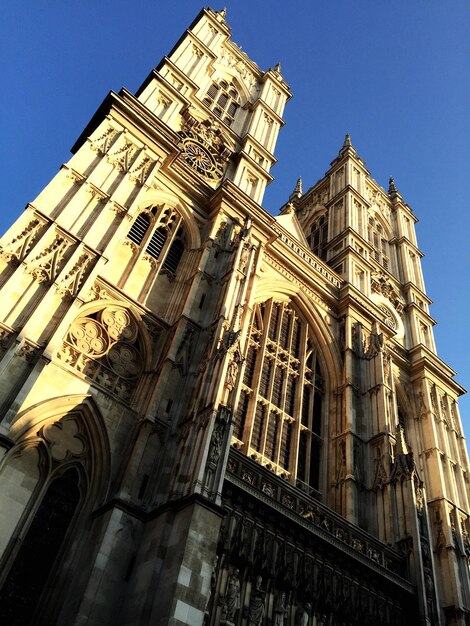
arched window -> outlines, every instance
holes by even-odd
[[[289,479],[298,486],[313,494],[319,491],[320,463],[322,440],[322,408],[323,382],[316,350],[307,324],[290,304],[270,300],[255,307],[251,324],[240,398],[234,428],[235,443],[246,450],[247,454],[278,474]]]
[[[311,224],[310,233],[307,238],[310,247],[315,254],[323,260],[326,260],[326,246],[328,239],[328,214],[326,213],[319,217]]]
[[[185,248],[185,237],[184,230],[181,226],[182,218],[173,208],[164,205],[160,205],[144,211],[138,215],[127,234],[127,238],[136,244],[142,252],[161,262],[161,267],[171,274],[175,274]]]
[[[47,490],[17,553],[15,560],[0,591],[0,623],[22,626],[36,623],[35,616],[41,596],[48,580],[80,500],[79,477],[75,468],[71,468],[51,482]]]
[[[240,97],[237,90],[231,82],[229,84],[226,80],[222,80],[217,83],[213,82],[208,89],[203,101],[212,111],[214,115],[221,119],[226,125],[231,126],[234,120],[236,112],[240,105]]]
[[[379,221],[370,216],[368,222],[368,240],[373,249],[372,254],[372,258],[387,270],[389,270],[389,245],[387,236],[383,227]]]

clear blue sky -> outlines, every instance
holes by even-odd
[[[306,189],[322,176],[339,150],[346,131],[377,182],[387,187],[389,175],[394,177],[398,188],[420,219],[417,229],[420,246],[425,255],[423,263],[428,294],[435,302],[430,312],[439,323],[435,330],[439,356],[458,372],[457,379],[464,387],[470,388],[469,276],[470,262],[469,234],[470,102],[470,3],[466,0],[290,0],[225,0],[234,40],[265,70],[280,60],[283,74],[295,95],[286,108],[286,125],[281,133],[276,154],[279,162],[273,170],[275,180],[266,193],[264,206],[274,214],[292,190],[298,176],[302,176]],[[48,1],[27,0],[3,5],[0,29],[0,51],[3,71],[0,108],[2,137],[0,203],[0,229],[2,233],[69,157],[71,146],[108,91],[123,86],[134,92],[147,74],[170,49],[204,4],[193,0],[151,1],[98,0]],[[466,398],[460,403],[466,431],[470,436],[470,400]]]

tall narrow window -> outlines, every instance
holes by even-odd
[[[289,479],[299,487],[317,496],[319,488],[320,464],[322,441],[322,407],[323,385],[318,358],[308,327],[291,304],[271,300],[255,306],[249,337],[240,400],[235,418],[234,443],[239,447],[243,447],[247,454],[279,475]]]
[[[138,215],[127,234],[127,238],[136,244],[141,252],[160,262],[160,267],[171,274],[175,274],[185,249],[185,232],[181,224],[182,220],[180,215],[173,209],[164,205],[160,205],[144,211]]]
[[[234,85],[222,79],[221,81],[212,83],[207,91],[203,101],[212,111],[218,117],[227,125],[231,126],[234,120],[237,111],[240,105],[240,97]]]
[[[373,249],[371,255],[374,260],[384,267],[384,269],[389,270],[389,245],[387,237],[383,227],[379,221],[370,216],[368,222],[368,239]]]
[[[322,259],[326,261],[326,246],[328,239],[328,214],[323,214],[312,223],[309,236],[307,238],[310,247],[315,254]]]

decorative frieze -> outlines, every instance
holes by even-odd
[[[32,219],[31,219],[24,229],[9,242],[0,248],[0,257],[4,259],[7,262],[14,262],[18,263],[24,259],[27,255],[38,236],[42,227],[46,224],[45,220],[37,216],[36,216]]]
[[[76,296],[91,265],[92,261],[94,255],[88,252],[85,252],[80,255],[76,262],[66,275],[57,283],[56,291],[61,298],[70,297],[72,298]]]
[[[58,274],[65,258],[65,254],[71,243],[63,235],[56,233],[54,240],[39,254],[28,263],[28,271],[38,283],[52,283]]]

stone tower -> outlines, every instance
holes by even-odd
[[[414,229],[416,218],[391,179],[388,193],[374,181],[348,138],[323,178],[303,194],[301,180],[275,219],[261,207],[289,90],[278,66],[263,72],[232,42],[224,11],[202,10],[172,51],[150,74],[136,93],[110,93],[75,144],[70,159],[1,240],[0,296],[4,304],[0,321],[0,443],[4,452],[0,467],[0,617],[8,624],[185,625],[287,626],[332,624],[468,624],[470,609],[468,459],[456,402],[463,389],[453,380],[454,372],[437,357]]]

